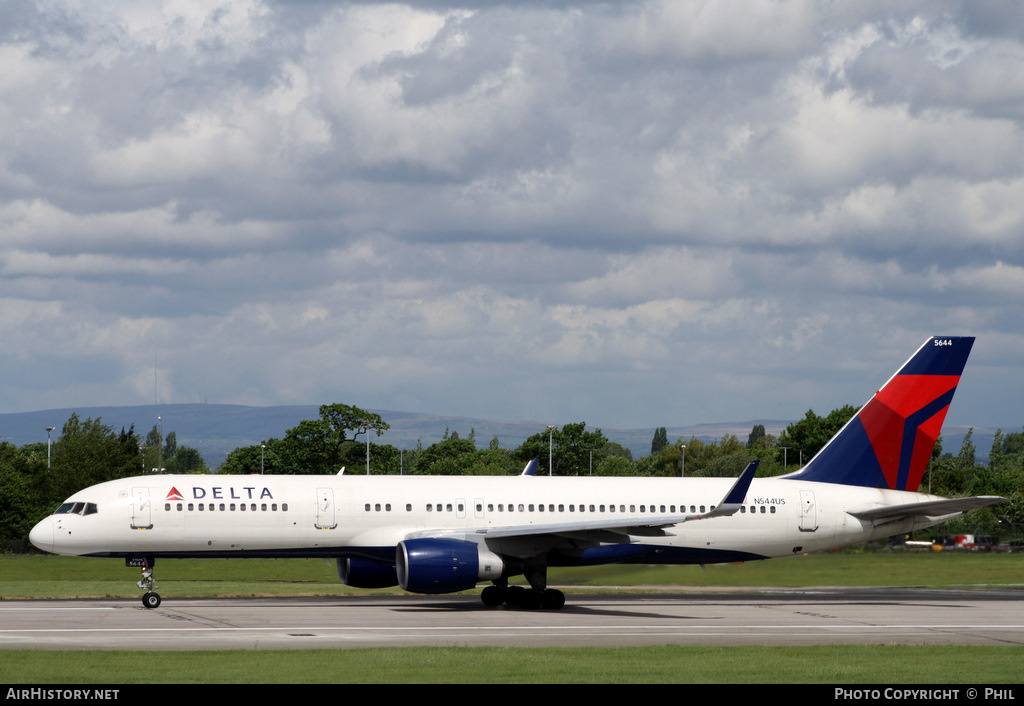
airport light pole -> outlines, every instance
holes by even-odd
[[[162,429],[162,417],[158,415],[158,465],[157,472],[160,473],[163,471],[162,460],[163,440]]]
[[[51,468],[51,432],[56,428],[51,426],[52,427],[46,427],[48,441],[47,443],[48,451],[47,459],[48,463],[47,467],[49,471]]]
[[[261,475],[265,474],[264,473],[264,469],[265,449],[266,448],[265,444],[261,444]]]
[[[552,465],[553,434],[553,430],[554,426],[548,424],[547,428],[549,432],[549,478],[553,475],[552,471],[553,463]]]
[[[681,444],[681,477],[685,477],[685,450],[686,446],[685,444]]]

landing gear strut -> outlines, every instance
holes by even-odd
[[[128,560],[133,565],[142,567],[142,575],[141,580],[137,582],[137,586],[146,591],[142,598],[142,603],[145,608],[152,609],[159,607],[161,603],[161,598],[159,594],[155,592],[157,586],[153,577],[153,567],[156,560],[150,557],[145,557],[139,564],[138,560]]]

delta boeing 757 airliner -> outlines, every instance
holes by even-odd
[[[803,469],[783,477],[755,479],[756,460],[737,479],[697,478],[578,477],[291,476],[155,475],[108,481],[77,492],[31,530],[30,541],[41,550],[62,555],[121,558],[142,570],[143,603],[148,609],[160,606],[152,571],[156,558],[335,557],[341,582],[361,589],[392,586],[423,594],[455,593],[489,581],[481,596],[485,605],[560,608],[566,599],[560,591],[547,587],[547,567],[614,563],[701,564],[765,559],[834,548],[929,527],[974,508],[1002,502],[1003,498],[985,496],[949,499],[917,492],[974,340],[973,337],[931,337]],[[509,586],[509,578],[523,574],[530,587]]]

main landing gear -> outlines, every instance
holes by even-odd
[[[142,570],[142,579],[136,585],[146,591],[142,598],[142,603],[145,608],[150,609],[156,609],[161,603],[161,598],[159,594],[155,592],[157,586],[153,577],[153,567],[155,563],[155,559],[148,557],[139,560],[128,560],[129,565],[140,566]]]
[[[481,595],[482,602],[489,607],[496,607],[502,605],[527,609],[561,609],[565,603],[565,596],[561,591],[546,587],[546,563],[535,561],[526,563],[523,567],[523,573],[530,585],[530,589],[520,586],[508,586],[507,578],[494,581],[492,585],[485,588]]]
[[[527,588],[522,586],[493,585],[482,589],[481,600],[487,607],[496,607],[504,604],[508,606],[526,609],[561,609],[565,603],[565,595],[559,590],[550,588],[542,589]]]

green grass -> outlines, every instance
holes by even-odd
[[[741,589],[749,587],[852,586],[913,586],[946,587],[1024,585],[1024,554],[934,553],[857,553],[838,552],[740,564],[709,565],[705,570],[695,566],[609,566],[551,570],[548,582],[574,590],[591,590],[595,587],[620,586],[639,591],[654,587],[679,589],[713,587]],[[199,559],[158,561],[155,573],[161,593],[168,597],[259,596],[289,595],[328,596],[368,593],[340,585],[333,563],[318,559],[245,560]],[[0,599],[29,598],[135,598],[142,594],[135,586],[140,570],[124,566],[123,560],[75,558],[37,555],[0,557]]]
[[[1023,683],[1024,647],[879,646],[753,647],[703,647],[669,646],[617,648],[413,648],[391,649],[170,652],[67,652],[16,650],[0,652],[0,683],[129,684],[160,683],[336,683],[606,683],[867,684]]]
[[[891,586],[965,587],[970,586],[1024,586],[1024,554],[996,554],[941,552],[880,552],[874,553],[834,552],[747,563],[708,565],[705,570],[691,566],[681,567],[654,565],[590,567],[584,570],[562,569],[552,576],[551,582],[584,585],[724,587],[741,589],[750,587]]]
[[[987,684],[1024,682],[1024,647],[836,645],[807,647],[726,647],[666,646],[615,648],[406,648],[386,649],[187,652],[0,650],[0,684],[281,683],[650,683]],[[700,567],[620,566],[551,570],[550,583],[567,587],[567,593],[612,590],[598,587],[615,586],[631,590],[688,590],[714,586],[740,590],[757,587],[850,586],[999,587],[1024,585],[1024,556],[1017,554],[840,552],[761,562]],[[374,593],[340,586],[334,567],[323,560],[162,560],[155,571],[163,597],[262,596],[286,595],[319,596]],[[82,559],[51,556],[0,557],[0,599],[112,597],[138,599],[138,569],[125,567],[122,560]]]

